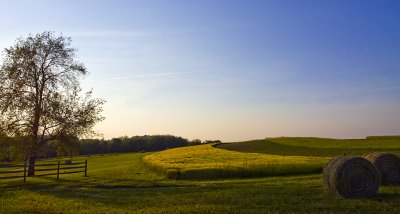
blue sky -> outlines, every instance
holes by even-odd
[[[73,38],[72,46],[78,49],[78,57],[87,67],[90,73],[81,83],[85,89],[93,89],[96,96],[108,100],[103,112],[107,119],[96,127],[106,138],[148,134],[173,134],[192,139],[219,139],[224,141],[247,140],[275,136],[312,136],[346,138],[357,138],[369,135],[389,135],[400,134],[400,33],[400,3],[396,1],[349,0],[345,1],[301,1],[185,0],[101,1],[6,1],[0,0],[0,49],[11,46],[16,38],[50,30]]]

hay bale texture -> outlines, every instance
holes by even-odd
[[[400,158],[394,154],[381,152],[376,152],[365,155],[364,157],[372,163],[378,170],[380,174],[382,180],[382,184],[385,185],[400,185]]]
[[[341,156],[332,159],[325,167],[323,172],[324,180],[328,187],[330,192],[339,198],[364,198],[371,197],[376,195],[378,191],[380,186],[381,180],[378,170],[367,160],[361,157]]]

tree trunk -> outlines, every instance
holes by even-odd
[[[38,137],[39,123],[41,111],[40,107],[41,105],[41,99],[36,102],[39,104],[36,104],[35,109],[34,121],[32,129],[33,139],[31,147],[30,155],[29,159],[28,176],[34,176],[35,174],[35,165],[36,155],[38,147]]]
[[[35,174],[35,166],[36,154],[34,154],[30,156],[29,159],[28,174],[28,176],[34,176]]]

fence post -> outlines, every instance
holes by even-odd
[[[26,181],[26,171],[27,163],[25,160],[24,165],[24,184]]]
[[[85,160],[85,175],[83,176],[87,177],[87,160]]]
[[[60,165],[60,161],[58,161],[57,175],[57,181],[59,179],[59,175]]]

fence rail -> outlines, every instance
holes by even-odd
[[[61,174],[84,173],[85,178],[87,175],[87,160],[83,161],[85,162],[62,163],[59,161],[53,164],[34,164],[35,172],[48,172],[53,171],[53,173],[35,174],[33,177],[56,175],[58,180]],[[0,171],[0,175],[6,175],[13,174],[9,176],[0,176],[0,180],[6,179],[23,178],[24,182],[26,182],[26,178],[31,176],[27,176],[27,170],[29,166],[26,162],[23,164],[19,164],[13,165],[9,164],[5,165],[0,165],[0,169],[9,168],[16,168],[16,169],[4,171]],[[35,168],[37,167],[52,167],[50,168]],[[73,171],[65,171],[66,170],[75,170]],[[22,168],[23,166],[23,170],[17,168]],[[59,171],[63,169],[64,171]]]

